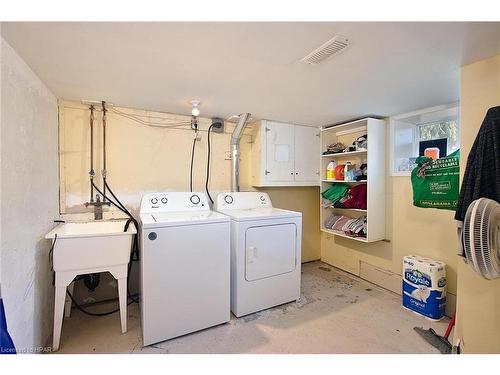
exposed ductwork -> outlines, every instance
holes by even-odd
[[[250,113],[244,113],[239,115],[239,120],[232,134],[231,139],[231,158],[232,162],[231,179],[231,191],[235,192],[239,191],[239,160],[240,154],[239,145],[241,137],[247,121],[250,117]]]

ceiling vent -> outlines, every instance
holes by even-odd
[[[337,35],[300,60],[301,62],[312,65],[316,65],[327,59],[333,55],[335,55],[347,48],[349,44],[349,40],[345,37]]]

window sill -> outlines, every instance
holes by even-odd
[[[411,175],[411,171],[403,171],[395,172],[397,171],[393,171],[390,173],[390,177],[410,177]]]

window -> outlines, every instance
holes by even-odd
[[[418,133],[420,141],[432,140],[439,139],[447,138],[447,155],[459,149],[460,145],[458,122],[457,118],[452,120],[432,122],[418,125]]]
[[[460,143],[459,110],[458,103],[444,105],[425,109],[405,114],[394,116],[390,118],[390,168],[391,176],[409,176],[415,165],[416,158],[424,153],[426,149],[437,149],[440,157],[446,156],[459,149]]]

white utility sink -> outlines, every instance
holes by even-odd
[[[54,240],[57,234],[53,255],[53,265],[54,271],[78,270],[99,267],[124,264],[128,264],[130,255],[132,236],[136,233],[136,229],[131,222],[126,233],[124,231],[126,220],[110,220],[108,221],[76,222],[62,223],[56,226],[52,231],[47,234],[45,238]]]
[[[59,224],[44,237],[53,241],[53,268],[55,272],[55,294],[54,317],[53,350],[57,351],[59,347],[64,309],[66,317],[70,317],[71,299],[65,301],[67,286],[72,294],[73,289],[73,281],[76,276],[90,273],[109,272],[118,280],[118,288],[122,334],[127,331],[126,309],[127,305],[127,278],[133,235],[137,232],[135,226],[131,222],[126,231],[124,231],[127,220],[101,220],[103,221],[80,222],[69,222]]]

